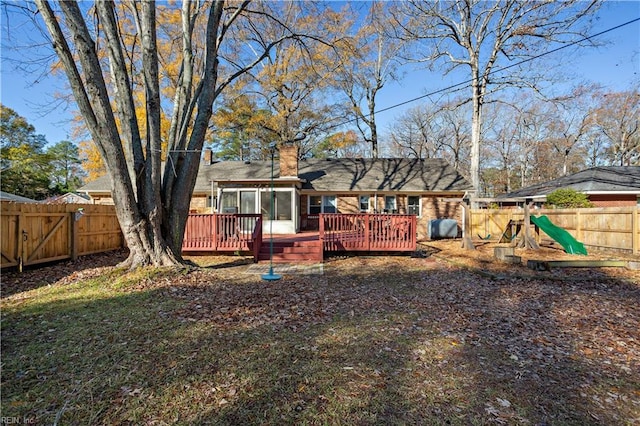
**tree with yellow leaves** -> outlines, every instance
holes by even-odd
[[[195,184],[201,153],[207,134],[214,104],[233,83],[265,60],[280,43],[289,40],[301,41],[307,36],[296,29],[301,16],[287,14],[287,4],[272,2],[228,2],[220,0],[209,2],[184,1],[178,4],[169,3],[159,6],[149,1],[116,2],[97,0],[93,4],[65,1],[54,3],[47,0],[36,0],[38,18],[43,20],[89,133],[107,167],[117,214],[130,254],[124,265],[132,268],[145,265],[175,265],[181,263],[181,249],[191,194]],[[170,108],[168,134],[163,127],[163,111],[168,104]],[[173,43],[165,55],[160,47],[163,43]],[[166,17],[169,31],[158,25]],[[170,165],[162,168],[163,153]],[[181,17],[172,24],[173,13]],[[176,61],[178,66],[162,68]],[[203,44],[194,43],[199,36]]]
[[[314,3],[292,2],[287,4],[289,14],[302,16],[298,23],[301,32],[315,35],[309,38],[302,44],[290,39],[276,46],[273,51],[252,74],[254,82],[248,86],[259,96],[258,102],[269,112],[259,114],[257,121],[278,145],[287,144],[296,144],[299,148],[299,156],[304,157],[310,154],[329,126],[344,109],[338,104],[337,98],[331,94],[334,81],[335,69],[339,64],[332,53],[337,38],[342,37],[345,15],[330,8],[318,9]]]

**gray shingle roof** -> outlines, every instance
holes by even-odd
[[[438,159],[333,159],[329,160],[309,160],[300,162],[299,169],[299,178],[307,180],[303,185],[303,189],[312,189],[318,191],[433,191],[437,192],[448,191],[462,192],[472,189],[470,184],[444,160]]]
[[[580,192],[587,193],[628,192],[640,194],[640,166],[611,166],[607,167],[596,167],[584,170],[580,172],[562,177],[549,181],[523,188],[501,196],[499,197],[532,197],[546,195],[558,189],[570,188]]]
[[[78,189],[78,191],[87,192],[107,192],[111,191],[110,178],[108,175],[104,175],[86,184]]]
[[[20,202],[21,203],[39,203],[39,201],[29,198],[9,193],[1,191],[0,192],[0,201]]]
[[[471,185],[452,167],[443,159],[332,159],[328,160],[310,159],[299,161],[299,177],[302,181],[302,188],[308,190],[337,192],[398,191],[443,192],[463,192],[472,189]],[[245,180],[268,181],[271,175],[271,161],[252,161],[248,163],[241,161],[221,161],[210,165],[201,164],[193,193],[209,193],[211,189],[211,181]],[[83,191],[108,191],[110,187],[108,177],[102,177],[80,188]],[[279,179],[279,166],[277,160],[274,169],[274,177]]]

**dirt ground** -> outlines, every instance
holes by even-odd
[[[629,269],[624,267],[606,267],[552,268],[548,270],[536,271],[527,267],[528,261],[532,260],[545,262],[556,261],[611,261],[640,262],[640,258],[631,253],[597,250],[588,250],[588,256],[567,253],[560,247],[556,245],[542,244],[539,250],[519,248],[514,248],[514,255],[521,257],[521,262],[517,264],[511,264],[499,261],[494,255],[494,248],[499,247],[510,247],[510,244],[501,244],[493,242],[475,242],[476,250],[470,250],[464,249],[460,240],[441,240],[420,243],[419,247],[428,256],[447,261],[455,265],[471,268],[500,276],[530,276],[561,279],[570,276],[590,274],[640,281],[640,270]]]
[[[607,277],[640,282],[640,271],[619,267],[563,268],[553,268],[549,270],[535,271],[527,267],[528,260],[551,261],[593,261],[610,260],[632,262],[640,262],[640,257],[631,253],[596,250],[589,250],[588,256],[568,254],[559,246],[543,244],[539,250],[515,248],[513,253],[521,258],[519,265],[502,262],[494,257],[494,247],[509,247],[509,244],[501,244],[494,242],[475,242],[476,250],[469,250],[462,248],[462,241],[457,239],[420,242],[418,246],[419,259],[412,259],[414,264],[423,260],[429,267],[436,266],[459,267],[495,278],[522,277],[531,277],[557,279],[578,279],[585,276],[590,278]],[[114,266],[126,258],[126,249],[111,252],[84,256],[74,262],[70,261],[53,263],[30,268],[21,274],[14,270],[3,270],[1,277],[1,291],[2,297],[48,284],[64,281],[72,281],[92,272],[97,268]],[[212,268],[244,268],[253,263],[252,257],[234,256],[190,256],[186,258],[201,266]],[[409,257],[407,254],[387,256],[383,255],[367,256],[367,263],[382,266],[391,259]],[[329,256],[325,258],[325,266],[341,263],[351,263],[361,255],[350,256]]]

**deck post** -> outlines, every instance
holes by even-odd
[[[319,217],[318,221],[319,235],[320,244],[321,242],[323,253],[325,249],[325,232],[324,219],[324,215],[325,214],[321,213],[317,216]]]
[[[365,239],[366,250],[370,252],[371,244],[371,216],[368,212],[365,215],[365,223],[364,227]]]
[[[213,250],[216,251],[218,250],[218,227],[219,215],[215,213],[212,217],[213,224],[212,225],[212,240],[213,238],[212,244]]]

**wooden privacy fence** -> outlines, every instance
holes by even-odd
[[[115,211],[114,206],[82,204],[47,204],[2,202],[0,218],[1,228],[1,268],[15,266],[21,267],[47,262],[68,259],[75,259],[79,256],[119,249],[125,246],[124,240]]]
[[[416,215],[386,214],[319,214],[319,234],[325,251],[415,251],[417,246]]]
[[[531,210],[531,214],[536,216],[545,215],[556,225],[566,230],[575,238],[587,246],[597,248],[629,251],[635,254],[640,254],[640,207],[608,207],[604,208],[556,209],[543,209]],[[511,221],[520,221],[524,219],[524,210],[514,209],[489,210],[485,209],[471,209],[471,230],[472,238],[479,237],[484,239],[490,235],[490,240],[498,241]]]

